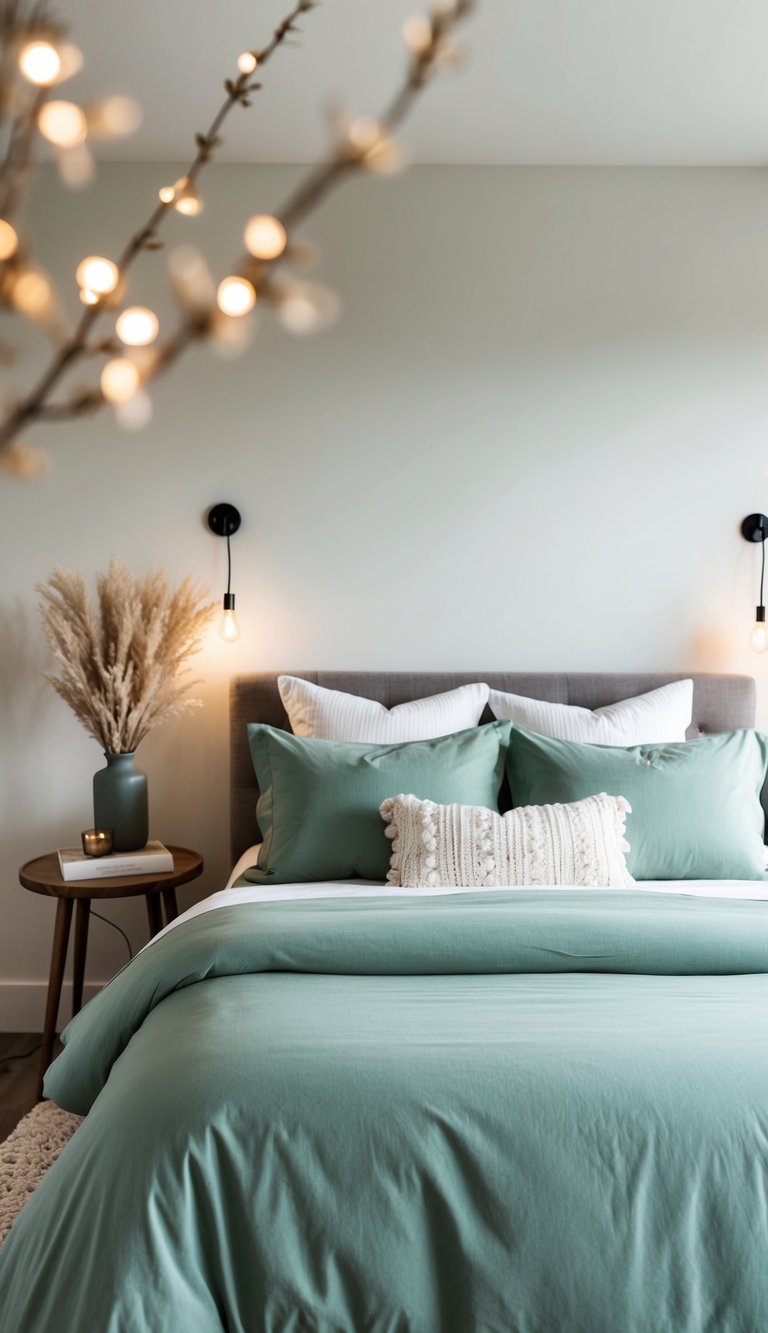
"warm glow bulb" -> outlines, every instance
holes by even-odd
[[[432,24],[429,18],[417,13],[406,20],[403,27],[403,35],[407,46],[415,54],[422,54],[428,50],[433,40],[433,31]]]
[[[105,258],[97,256],[89,256],[80,262],[76,271],[76,278],[80,288],[85,288],[100,296],[111,292],[117,284],[119,275],[117,267],[113,262]]]
[[[18,247],[18,236],[13,226],[4,219],[0,219],[0,261],[4,261],[10,258],[15,254]]]
[[[194,184],[185,178],[181,178],[174,184],[174,206],[177,211],[186,216],[196,216],[203,210],[203,202]]]
[[[100,378],[101,388],[105,398],[112,403],[122,403],[129,399],[138,389],[140,385],[140,374],[134,363],[125,357],[110,359],[103,367]]]
[[[159,323],[157,315],[149,308],[136,306],[125,309],[119,316],[116,322],[116,333],[123,343],[130,346],[146,346],[155,340],[159,331]]]
[[[62,148],[75,148],[84,142],[87,134],[87,123],[84,111],[75,103],[62,100],[55,100],[43,104],[38,116],[38,127],[41,133],[50,143]]]
[[[98,303],[99,298],[97,294],[87,288],[81,288],[79,294],[81,302],[85,305],[94,305]]]
[[[756,653],[764,653],[768,648],[768,626],[764,620],[756,620],[749,637],[749,647]]]
[[[15,307],[24,314],[32,318],[45,314],[51,307],[53,303],[53,291],[50,281],[44,273],[35,269],[30,269],[20,275],[13,285],[12,292],[12,300]]]
[[[61,66],[60,56],[55,48],[50,42],[40,40],[31,42],[24,46],[19,55],[19,67],[22,73],[28,81],[38,86],[48,86],[55,82],[59,74]]]
[[[244,278],[235,276],[227,276],[219,285],[217,292],[217,303],[219,308],[224,314],[232,316],[242,316],[250,312],[255,304],[256,294],[253,285]]]
[[[244,51],[239,56],[237,60],[237,66],[240,72],[244,74],[249,74],[253,72],[258,64],[257,59],[254,53],[249,51]]]
[[[234,642],[240,637],[240,627],[234,609],[224,609],[220,623],[219,632],[222,639],[226,642]]]
[[[283,252],[287,243],[287,235],[283,224],[276,218],[270,215],[255,215],[247,222],[244,234],[245,244],[251,255],[258,259],[273,260]]]
[[[167,204],[173,202],[175,191],[173,186],[164,186],[159,189],[158,194],[160,201]]]

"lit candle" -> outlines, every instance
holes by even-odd
[[[114,833],[113,829],[91,829],[82,832],[81,836],[84,855],[92,857],[99,857],[113,853]]]

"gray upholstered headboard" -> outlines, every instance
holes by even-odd
[[[755,725],[755,681],[748,676],[684,673],[657,674],[601,673],[428,672],[389,672],[295,671],[290,673],[323,686],[374,699],[388,707],[476,681],[485,681],[493,688],[532,697],[595,709],[689,676],[694,680],[693,720],[688,737]],[[255,810],[259,792],[250,758],[246,727],[248,722],[261,722],[288,730],[290,726],[277,689],[277,672],[234,677],[230,687],[230,745],[231,767],[230,821],[233,860],[259,839]]]

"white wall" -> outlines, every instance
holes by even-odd
[[[74,840],[90,820],[90,780],[101,754],[41,679],[45,656],[36,620],[34,585],[56,562],[92,575],[116,551],[137,570],[161,562],[176,578],[193,571],[221,594],[224,548],[203,527],[202,512],[217,499],[235,500],[245,516],[232,550],[243,637],[228,648],[213,634],[199,665],[205,710],[148,738],[139,755],[151,781],[152,835],[201,848],[209,865],[203,881],[179,893],[183,905],[220,886],[227,869],[227,679],[231,672],[278,667],[701,669],[768,671],[746,648],[757,556],[737,535],[742,515],[768,507],[768,180],[762,171],[421,168],[398,180],[350,184],[306,230],[322,251],[318,274],[342,294],[345,315],[336,328],[312,341],[291,340],[266,318],[260,339],[246,359],[228,364],[198,349],[155,392],[155,418],[144,434],[126,436],[106,416],[32,432],[55,452],[55,470],[43,484],[2,483],[1,658],[0,1028],[40,1027],[54,904],[19,889],[15,869],[25,858]],[[174,167],[102,167],[97,185],[82,196],[62,195],[48,176],[39,184],[33,209],[41,253],[74,297],[74,264],[87,252],[114,254]],[[209,175],[207,210],[198,222],[174,218],[168,231],[202,240],[221,274],[239,252],[243,217],[278,204],[296,169],[220,166]],[[102,979],[125,960],[120,938],[97,920],[93,923],[88,977]],[[154,304],[169,317],[162,255],[137,270],[130,298]],[[143,906],[134,902],[105,908],[141,944],[145,934]],[[768,722],[768,692],[761,686],[761,719]],[[26,379],[35,368],[30,355],[17,368]]]

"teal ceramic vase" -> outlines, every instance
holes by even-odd
[[[93,777],[94,823],[96,828],[111,828],[114,832],[114,851],[118,853],[133,851],[144,847],[148,839],[148,796],[146,775],[134,766],[135,753],[105,753],[106,767],[97,771]]]

